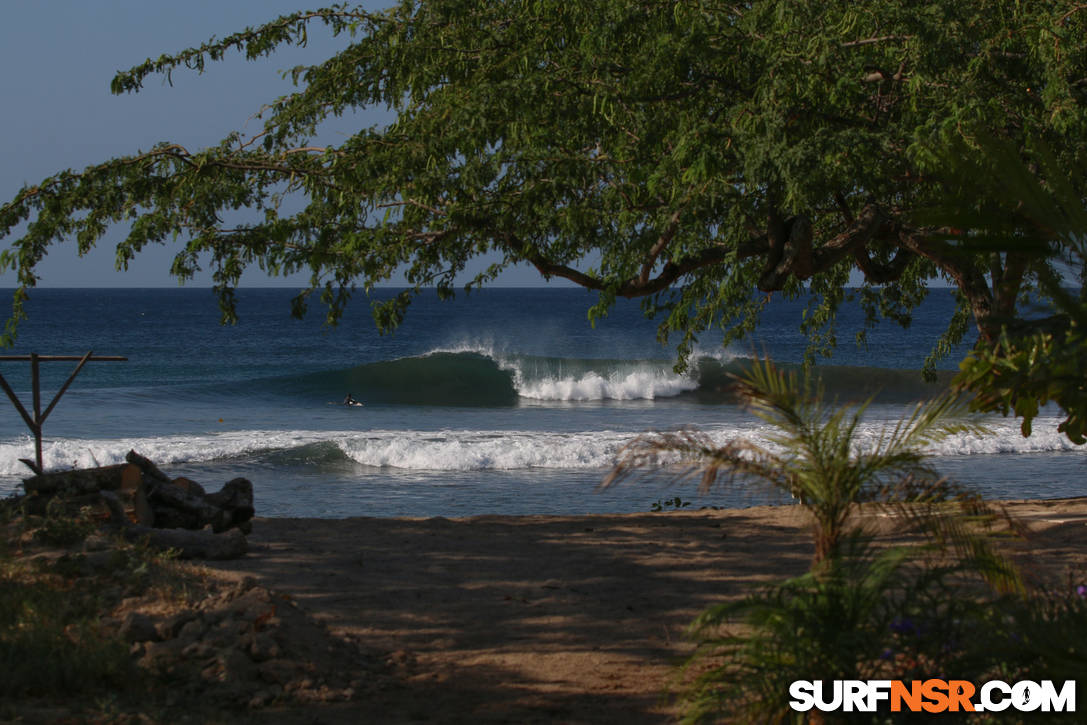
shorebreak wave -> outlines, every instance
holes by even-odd
[[[442,430],[292,431],[249,430],[197,435],[177,435],[109,440],[89,439],[61,439],[47,441],[43,451],[47,470],[120,463],[131,448],[163,465],[228,461],[258,465],[336,467],[348,465],[388,469],[451,471],[538,469],[606,469],[613,465],[620,449],[640,434],[636,431],[603,430],[570,432],[521,430]],[[959,434],[930,450],[933,456],[962,456],[1010,453],[1085,452],[1056,431],[1057,418],[1037,419],[1032,437],[1022,438],[1016,421],[999,419],[991,423],[993,434],[981,437]],[[0,442],[0,476],[23,476],[27,471],[17,459],[32,455],[33,443],[26,435],[18,439]],[[760,423],[723,425],[705,430],[718,444],[743,435],[766,444],[768,432]],[[858,432],[860,442],[877,438],[888,421],[866,421]]]

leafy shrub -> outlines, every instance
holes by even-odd
[[[968,586],[963,575],[971,573],[964,565],[939,565],[922,549],[900,547],[876,552],[864,538],[853,538],[845,551],[816,570],[733,602],[712,607],[698,617],[690,630],[699,647],[685,668],[693,677],[686,691],[686,723],[719,720],[742,723],[807,723],[810,713],[791,711],[789,688],[795,680],[889,680],[964,679],[978,683],[989,680],[1087,680],[1083,643],[1087,640],[1087,600],[1077,593],[998,594]],[[851,722],[929,722],[928,713],[884,712],[836,714]],[[943,713],[940,721],[1009,722],[1009,713],[994,715]],[[1019,719],[1029,721],[1035,715],[1019,712]]]

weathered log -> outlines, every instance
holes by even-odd
[[[201,485],[186,478],[171,479],[152,462],[134,451],[129,451],[125,458],[128,463],[90,469],[54,472],[34,476],[23,481],[30,507],[43,514],[56,496],[68,499],[97,494],[102,491],[117,492],[131,522],[159,528],[180,528],[198,530],[210,525],[216,533],[238,526],[245,534],[251,530],[250,520],[254,514],[252,484],[243,477],[230,481],[217,493],[209,495]]]
[[[206,500],[213,505],[231,513],[231,526],[237,526],[242,529],[244,533],[248,533],[251,528],[249,522],[255,513],[252,483],[247,479],[238,477],[227,482],[219,492],[207,495]]]
[[[144,473],[144,481],[149,502],[154,512],[154,526],[164,528],[200,529],[210,524],[216,533],[236,526],[248,529],[244,524],[254,516],[252,483],[242,478],[228,482],[219,493],[209,495],[199,483],[183,477],[171,479],[150,460],[131,449],[125,460],[138,467]]]
[[[127,464],[118,464],[94,468],[49,472],[33,476],[23,480],[24,490],[29,494],[52,495],[56,494],[75,495],[91,493],[101,490],[116,490],[121,487],[123,471]]]
[[[100,491],[114,491],[118,493],[127,515],[133,522],[151,526],[154,522],[154,514],[148,502],[141,470],[132,464],[117,464],[96,468],[49,472],[23,480],[24,488],[29,494],[26,498],[28,512],[39,515],[47,514],[51,501],[63,500],[64,506],[74,514],[81,507],[95,502]]]
[[[153,526],[155,522],[155,514],[148,499],[143,473],[138,466],[130,463],[126,467],[122,474],[122,482],[120,493],[128,515],[133,522],[144,526]]]
[[[233,512],[219,507],[209,502],[201,493],[202,489],[193,489],[185,485],[169,481],[158,485],[149,491],[148,497],[155,514],[155,525],[164,528],[176,528],[199,529],[210,524],[217,533],[229,529],[233,521]]]
[[[164,473],[150,460],[131,449],[126,455],[125,458],[128,463],[138,466],[144,474],[152,479],[156,482],[170,482],[171,478]]]
[[[196,482],[184,477],[179,477],[172,480],[173,485],[181,488],[189,494],[193,496],[204,497],[207,493],[203,486]]]
[[[126,456],[126,463],[90,468],[48,472],[37,474],[23,481],[24,490],[28,493],[50,494],[61,493],[76,495],[103,490],[118,490],[122,484],[122,477],[128,465],[135,465],[152,482],[170,482],[170,478],[163,473],[154,463],[131,450]]]
[[[179,552],[180,558],[187,559],[195,558],[213,560],[220,560],[238,558],[247,552],[247,541],[244,534],[236,529],[222,533],[214,533],[203,530],[163,529],[144,526],[132,523],[125,513],[119,497],[112,491],[102,491],[99,495],[111,514],[110,522],[128,541],[146,541],[150,546],[165,550],[171,549]]]

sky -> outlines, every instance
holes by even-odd
[[[191,150],[215,144],[232,131],[258,132],[259,122],[251,119],[261,106],[293,88],[279,73],[298,64],[320,62],[350,41],[333,37],[321,29],[312,33],[307,48],[288,47],[265,59],[249,62],[236,53],[208,66],[203,76],[184,69],[174,72],[172,87],[156,76],[148,77],[141,92],[115,97],[108,88],[115,73],[165,53],[173,53],[313,5],[302,0],[51,0],[28,0],[5,3],[0,35],[0,95],[4,100],[0,121],[0,200],[10,200],[23,187],[65,169],[80,169],[109,158],[145,150],[162,141],[177,142]],[[54,247],[40,266],[41,287],[140,287],[177,286],[167,272],[174,252],[167,246],[141,251],[126,273],[114,270],[114,246],[125,230],[115,226],[89,255],[78,258],[73,242]],[[271,279],[255,268],[243,275],[242,286],[304,286],[306,275]],[[498,281],[505,285],[541,284],[533,270],[517,269]],[[354,119],[360,127],[382,122],[384,109]],[[200,275],[186,286],[205,286],[211,283],[208,275]],[[0,286],[15,286],[14,274],[0,275]],[[390,3],[374,0],[369,6],[378,10]]]

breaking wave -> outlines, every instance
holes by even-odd
[[[483,348],[440,349],[412,357],[368,363],[341,370],[325,371],[275,379],[275,388],[282,393],[311,397],[322,396],[338,401],[347,391],[366,403],[453,406],[512,406],[525,401],[607,401],[650,400],[685,397],[705,402],[728,402],[732,375],[743,370],[747,360],[729,355],[697,356],[686,373],[676,373],[671,360],[653,359],[636,360],[564,358],[499,353]],[[822,382],[831,396],[850,400],[875,395],[886,401],[909,400],[933,396],[941,387],[922,382],[919,371],[847,366],[825,366],[819,369]],[[947,384],[951,373],[942,373],[940,383]]]

